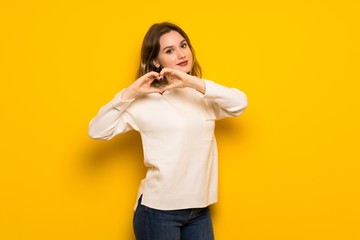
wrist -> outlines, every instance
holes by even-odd
[[[138,92],[134,89],[131,87],[129,87],[125,89],[122,94],[121,99],[124,100],[130,100],[136,98],[138,96]]]
[[[189,86],[190,84],[189,88],[190,87],[204,94],[205,94],[205,84],[204,80],[195,76],[191,76],[189,80]]]

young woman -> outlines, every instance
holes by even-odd
[[[214,238],[209,206],[217,201],[217,184],[218,160],[216,140],[214,134],[215,120],[240,115],[247,106],[247,98],[244,93],[234,88],[229,88],[201,78],[201,69],[195,57],[194,50],[186,33],[179,26],[166,22],[152,25],[144,37],[141,53],[141,60],[137,79],[129,86],[120,91],[112,100],[101,108],[98,113],[91,121],[89,127],[89,135],[95,139],[109,139],[133,129],[141,134],[144,153],[144,162],[148,169],[146,176],[140,184],[133,222],[136,239],[143,240],[210,240]]]

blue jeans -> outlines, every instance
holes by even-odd
[[[137,240],[213,240],[214,238],[213,230],[209,207],[178,210],[157,210],[140,204],[141,200],[141,196],[138,205],[134,214],[133,224],[135,235]]]

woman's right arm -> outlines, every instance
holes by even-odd
[[[117,135],[125,132],[131,130],[130,124],[131,120],[125,113],[125,111],[134,99],[128,100],[123,100],[122,96],[125,90],[123,90],[115,96],[114,99],[102,107],[100,109],[97,115],[90,121],[89,126],[88,133],[91,138],[107,140],[112,138]]]
[[[159,73],[153,72],[149,72],[138,79],[131,84],[128,88],[124,89],[119,93],[115,97],[115,98],[101,108],[96,116],[90,121],[89,126],[88,133],[91,138],[108,140],[119,134],[123,133],[132,129],[131,125],[132,121],[130,117],[126,112],[126,110],[129,106],[137,97],[147,94],[157,92],[161,92],[161,89],[152,87],[151,84],[155,79],[159,79]]]

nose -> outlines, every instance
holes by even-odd
[[[182,59],[186,57],[185,51],[181,49],[179,49],[178,54],[178,59]]]

